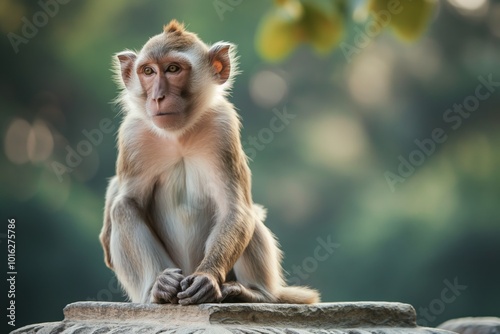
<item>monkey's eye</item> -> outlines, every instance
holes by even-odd
[[[166,72],[175,73],[179,71],[180,70],[180,66],[173,64],[172,64],[167,67]]]
[[[150,76],[148,75],[152,75],[154,72],[154,71],[151,67],[147,66],[145,68],[144,66],[143,72],[144,74]]]

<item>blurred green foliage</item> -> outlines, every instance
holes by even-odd
[[[436,4],[436,0],[397,1],[393,0],[369,0],[369,9],[372,14],[376,15],[382,11],[384,11],[390,15],[391,14],[389,25],[393,28],[397,35],[406,40],[412,41],[421,36],[421,35],[426,29]]]
[[[275,6],[262,18],[256,38],[257,49],[263,58],[270,61],[276,61],[284,59],[299,45],[303,43],[311,44],[314,50],[320,54],[326,54],[339,44],[349,21],[355,18],[359,21],[369,21],[370,29],[379,34],[382,29],[388,26],[392,27],[398,36],[405,40],[412,41],[420,37],[427,27],[436,4],[436,0],[412,0],[408,1],[392,0],[382,0],[352,1],[349,7],[349,2],[345,0],[275,0]]]
[[[276,1],[276,6],[263,19],[260,25],[256,44],[260,54],[267,60],[280,60],[287,56],[301,43],[309,43],[313,46],[314,50],[321,54],[329,52],[341,39],[343,27],[342,16],[338,11],[337,5],[328,9],[330,13],[326,13],[314,3],[305,2],[303,3],[297,0],[285,0],[283,1]]]
[[[231,99],[243,118],[242,138],[255,153],[252,163],[254,200],[269,207],[268,226],[277,234],[285,254],[284,265],[291,281],[314,286],[322,292],[324,301],[383,300],[412,303],[418,311],[439,301],[445,283],[456,279],[467,288],[440,312],[431,313],[432,320],[418,316],[422,324],[435,325],[454,316],[498,315],[500,264],[500,129],[498,112],[500,97],[498,87],[466,116],[455,130],[443,117],[456,104],[470,103],[482,76],[500,82],[500,5],[498,1],[440,0],[432,9],[426,2],[401,0],[420,20],[405,12],[389,25],[397,32],[415,41],[403,44],[391,34],[381,33],[365,39],[366,10],[379,10],[385,1],[344,1],[344,7],[330,12],[323,8],[332,2],[300,1],[303,12],[296,31],[288,21],[277,20],[280,2],[261,1],[96,1],[70,1],[52,9],[54,16],[47,15],[47,22],[30,32],[25,22],[44,22],[39,1],[3,0],[0,5],[2,75],[0,79],[0,92],[2,147],[0,158],[2,212],[6,226],[8,218],[16,218],[16,259],[17,263],[16,302],[17,325],[62,319],[62,308],[72,301],[92,299],[124,301],[110,270],[106,269],[98,240],[107,178],[113,175],[116,156],[115,133],[122,117],[111,102],[117,93],[109,71],[113,54],[127,48],[139,49],[148,37],[160,32],[163,24],[176,17],[208,43],[225,40],[237,43],[242,73],[236,80]],[[447,137],[415,170],[391,191],[384,175],[387,171],[397,173],[401,157],[408,159],[418,148],[414,141],[428,139],[435,128],[442,128]],[[103,119],[109,119],[115,130],[102,136],[73,168],[67,164],[68,148],[85,153],[86,133],[99,129]],[[282,130],[269,135],[268,129],[277,109],[295,116]],[[313,257],[320,238],[339,245],[327,259],[321,261]],[[69,167],[58,179],[52,163],[58,162]],[[13,48],[11,32],[27,40]],[[0,231],[1,244],[6,253],[5,228]],[[349,45],[356,50],[347,54],[341,46]],[[302,45],[309,42],[322,56]],[[284,60],[274,64],[264,63],[263,59]],[[259,147],[252,144],[251,138],[259,139]]]

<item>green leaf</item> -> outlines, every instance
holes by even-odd
[[[391,18],[390,25],[398,37],[404,40],[413,41],[422,35],[426,29],[432,16],[436,4],[436,0],[402,0],[398,1],[394,0],[370,0],[368,5],[370,10],[374,15],[381,11],[385,11],[389,13]],[[395,3],[400,5],[394,6]]]
[[[302,3],[296,0],[289,0],[278,6],[263,18],[259,26],[256,38],[256,46],[258,51],[262,57],[270,61],[278,61],[284,59],[301,43],[310,43],[316,52],[323,54],[330,52],[340,41],[343,30],[343,21],[341,16],[335,9],[329,14],[309,3]]]
[[[303,39],[303,35],[296,23],[292,20],[280,14],[275,10],[264,17],[260,24],[256,39],[256,46],[258,51],[262,57],[270,61],[278,61],[283,59],[290,54],[293,50]]]
[[[304,4],[304,15],[301,23],[307,33],[308,40],[312,45],[315,51],[321,54],[325,54],[331,51],[340,41],[343,31],[343,20],[339,13],[335,11],[330,15],[328,15],[312,5]]]

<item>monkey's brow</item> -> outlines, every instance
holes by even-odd
[[[189,58],[182,51],[177,49],[171,48],[171,49],[160,51],[151,50],[142,56],[139,61],[141,65],[149,62],[153,62],[160,63],[168,59],[175,58],[190,63]]]
[[[170,54],[178,54],[187,51],[187,47],[181,47],[174,45],[170,46],[163,44],[159,44],[152,46],[150,50],[147,53],[146,58],[152,60],[158,60],[164,58]]]

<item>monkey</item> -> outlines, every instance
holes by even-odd
[[[206,303],[234,302],[253,303],[288,303],[307,304],[320,302],[320,293],[312,288],[286,285],[281,265],[282,252],[274,235],[264,224],[266,209],[253,202],[251,192],[251,172],[240,139],[241,118],[227,98],[238,70],[235,45],[227,42],[219,42],[212,45],[205,44],[195,33],[189,32],[179,21],[171,20],[161,33],[150,38],[138,52],[126,50],[114,56],[114,74],[120,91],[117,100],[124,114],[118,133],[116,175],[110,179],[106,193],[103,225],[99,237],[103,248],[106,265],[113,270],[131,302],[188,305]]]

